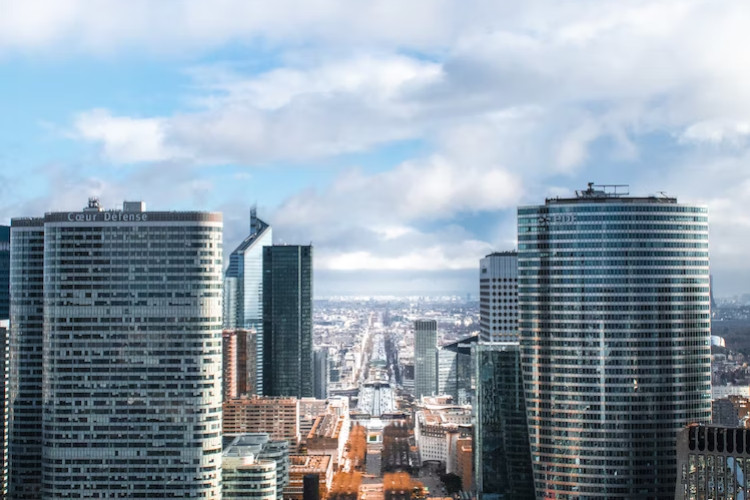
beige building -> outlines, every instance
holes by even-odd
[[[318,475],[319,481],[319,488],[320,500],[325,499],[333,477],[333,461],[331,456],[327,455],[290,455],[289,485],[284,489],[283,500],[302,500],[303,496],[303,484],[305,476],[311,474]]]
[[[225,401],[223,405],[223,434],[234,434],[264,432],[269,434],[274,439],[283,439],[289,441],[291,447],[296,446],[300,440],[299,425],[299,402],[296,398],[268,397],[242,397]]]

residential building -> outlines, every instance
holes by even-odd
[[[415,397],[418,399],[424,396],[431,396],[435,394],[437,390],[437,368],[436,364],[437,348],[437,322],[434,320],[417,320],[414,324],[415,329],[414,338],[415,345],[414,352],[414,372]]]
[[[250,212],[250,223],[249,234],[230,255],[229,263],[224,276],[224,330],[245,329],[256,332],[256,351],[252,365],[256,371],[255,376],[248,380],[256,384],[248,388],[249,393],[263,395],[263,256],[263,248],[272,245],[272,228],[258,217],[254,206]]]
[[[471,491],[473,486],[473,459],[472,437],[467,437],[459,438],[456,443],[457,452],[456,473],[461,479],[462,485],[462,491]]]
[[[706,207],[678,203],[676,198],[665,196],[632,197],[620,186],[593,186],[571,197],[547,199],[544,205],[518,208],[518,265],[519,321],[528,421],[537,495],[544,498],[673,498],[676,477],[675,438],[686,424],[711,422],[711,380],[708,216]]]
[[[326,498],[328,490],[332,482],[333,474],[333,458],[329,455],[292,455],[290,458],[290,479],[289,484],[284,490],[283,500],[303,500],[304,484],[304,477],[313,474],[318,476],[319,498]]]
[[[474,404],[474,485],[479,500],[494,499],[521,499],[534,498],[534,488],[526,420],[526,409],[518,343],[507,342],[503,343],[480,343],[474,345],[472,358],[474,365],[476,384],[476,394]]]
[[[93,198],[81,212],[55,212],[36,219],[14,219],[11,224],[11,370],[9,428],[10,498],[81,498],[95,492],[102,497],[126,496],[145,498],[217,497],[221,495],[221,281],[222,214],[197,212],[147,212],[142,202],[125,202],[122,210],[105,210]]]
[[[518,315],[518,287],[517,252],[513,251],[491,253],[480,261],[480,339],[484,342],[509,342],[518,341],[518,329],[517,325]]]
[[[429,404],[429,398],[423,398],[423,405],[415,412],[414,436],[419,451],[420,463],[433,462],[440,462],[444,467],[446,473],[458,473],[458,440],[472,435],[472,411],[470,407],[447,404]]]
[[[264,394],[268,396],[313,397],[312,308],[312,246],[286,245],[264,246],[263,259],[263,304]]]
[[[228,434],[257,433],[267,433],[274,439],[280,439],[287,440],[292,447],[296,447],[300,439],[299,426],[299,401],[295,398],[281,398],[250,396],[242,396],[235,399],[228,400],[223,403],[223,433]]]

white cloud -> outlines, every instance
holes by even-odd
[[[750,135],[750,120],[744,121],[739,121],[728,119],[718,119],[716,120],[708,120],[693,124],[686,128],[679,136],[680,140],[684,142],[707,143],[717,145],[724,143],[738,145],[744,144]]]
[[[102,144],[105,156],[111,161],[121,163],[161,161],[181,156],[178,151],[165,145],[165,120],[149,118],[114,117],[107,110],[96,109],[78,115],[75,119],[74,126],[74,134],[80,138]]]

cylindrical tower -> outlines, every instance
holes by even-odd
[[[672,498],[676,475],[675,444],[677,432],[689,422],[709,423],[711,418],[710,316],[708,237],[708,220],[706,207],[678,204],[674,197],[633,197],[591,185],[574,198],[547,199],[545,205],[522,207],[518,209],[519,324],[530,443],[537,498]]]

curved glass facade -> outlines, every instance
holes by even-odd
[[[676,475],[675,446],[677,432],[690,422],[710,423],[711,413],[708,218],[706,207],[679,205],[673,198],[628,198],[601,196],[548,200],[545,205],[518,208],[518,258],[519,324],[530,443],[537,498],[673,498]]]

